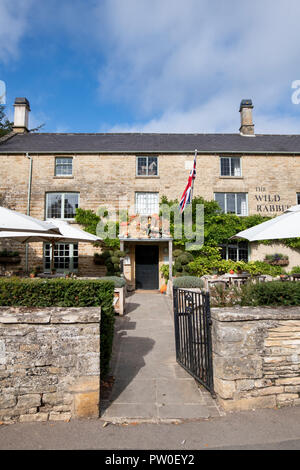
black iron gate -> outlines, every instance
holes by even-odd
[[[177,362],[200,383],[214,395],[212,353],[211,330],[210,307],[209,293],[197,292],[185,289],[173,288],[175,334],[176,356]]]

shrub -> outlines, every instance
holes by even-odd
[[[173,252],[173,257],[176,258],[184,253],[183,250],[179,249],[175,249]]]
[[[291,271],[291,274],[300,274],[300,266],[294,266]]]
[[[200,278],[192,276],[184,275],[186,276],[181,276],[173,279],[173,285],[174,287],[183,288],[203,288],[204,286],[204,282]]]
[[[125,279],[117,276],[105,276],[100,278],[101,281],[110,281],[114,283],[114,287],[117,288],[125,287],[126,283]]]
[[[55,306],[64,307],[101,307],[101,323],[100,328],[101,354],[100,358],[101,364],[101,375],[104,376],[108,373],[111,354],[114,330],[114,310],[113,306],[114,288],[114,283],[110,280],[79,280],[59,278],[60,279],[29,279],[5,278],[0,280],[0,305],[4,306],[49,307]]]
[[[262,274],[269,275],[274,277],[279,275],[283,273],[283,270],[281,266],[275,266],[259,261],[251,261],[248,263],[242,261],[236,262],[231,260],[215,259],[212,260],[201,256],[196,258],[193,262],[189,263],[188,267],[191,274],[199,277],[216,272],[219,274],[223,274],[227,273],[231,270],[237,272],[238,270],[245,271],[249,272],[253,276]]]
[[[290,282],[272,281],[263,283],[241,286],[241,305],[268,306],[282,305],[283,306],[291,306],[300,305],[300,282]]]

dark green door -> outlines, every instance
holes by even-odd
[[[159,275],[158,271],[159,269],[158,265],[159,261],[159,253],[158,246],[146,245],[137,245],[135,249],[136,271],[136,289],[154,290],[159,288]]]

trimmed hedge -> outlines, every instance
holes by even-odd
[[[125,279],[117,276],[103,276],[102,278],[101,276],[101,281],[110,281],[114,283],[114,287],[117,288],[125,287],[126,283]]]
[[[286,306],[300,306],[300,282],[276,281],[270,281],[272,282],[267,282],[242,286],[241,293],[241,305],[266,306],[273,306],[277,305]]]
[[[182,277],[174,278],[173,281],[173,286],[179,288],[203,288],[204,286],[204,282],[200,278],[192,276],[180,276]]]
[[[109,363],[111,355],[114,330],[114,310],[113,306],[114,290],[114,283],[109,280],[88,280],[66,279],[62,278],[54,279],[27,279],[5,278],[0,280],[0,306],[7,306],[16,307],[20,306],[33,307],[51,307],[55,306],[62,307],[101,307],[101,321],[100,330],[101,352],[100,358],[101,376],[105,377],[109,370]]]

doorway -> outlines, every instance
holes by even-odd
[[[136,289],[152,290],[159,289],[159,247],[154,245],[136,245],[135,250],[136,276]]]

